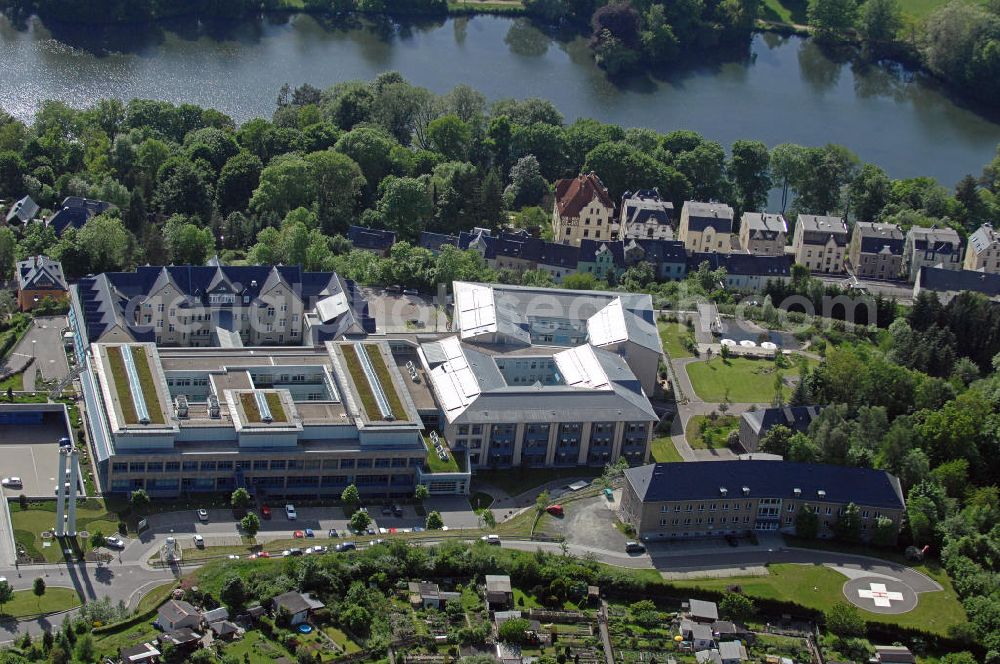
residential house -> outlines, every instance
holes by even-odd
[[[766,408],[742,413],[739,426],[739,436],[740,444],[747,453],[753,453],[758,451],[760,440],[766,433],[776,426],[781,425],[786,427],[795,432],[806,432],[810,424],[820,411],[822,406],[786,406],[782,407]]]
[[[119,653],[121,661],[125,664],[155,664],[161,661],[162,652],[150,643],[146,642],[138,645],[126,648],[122,648]]]
[[[748,659],[746,648],[738,641],[727,641],[718,643],[718,650],[721,660],[721,664],[739,664]]]
[[[844,263],[849,237],[846,221],[842,217],[800,214],[796,220],[792,246],[795,262],[804,266],[812,272],[840,274],[844,272]]]
[[[750,254],[762,256],[782,256],[785,251],[787,228],[787,223],[783,215],[758,212],[745,212],[741,218],[739,234],[740,248]]]
[[[15,202],[6,215],[5,220],[7,224],[22,223],[26,223],[32,220],[39,212],[39,207],[30,196],[26,196]]]
[[[703,263],[707,263],[710,270],[725,269],[725,281],[721,284],[724,288],[732,290],[762,290],[770,281],[785,282],[791,279],[792,257],[786,254],[771,256],[737,253],[710,253],[694,252],[689,255],[687,273],[696,272]]]
[[[324,607],[323,603],[312,598],[309,593],[302,593],[294,591],[290,591],[275,597],[272,601],[272,608],[275,613],[285,612],[289,615],[289,625],[296,625],[305,622],[308,618],[311,612]]]
[[[634,192],[625,192],[621,202],[618,226],[613,235],[613,239],[640,239],[673,240],[675,235],[672,227],[674,208],[672,202],[661,200],[658,189],[640,190]]]
[[[71,196],[64,199],[60,208],[46,223],[59,237],[68,228],[80,229],[92,218],[114,207],[111,203],[103,201],[87,199],[76,196]]]
[[[894,224],[863,222],[855,222],[848,251],[848,262],[856,277],[861,278],[886,279],[897,279],[902,275],[905,238],[900,228]]]
[[[415,606],[421,606],[425,609],[431,608],[440,610],[449,602],[459,601],[461,598],[461,593],[455,592],[441,591],[438,584],[430,582],[408,582],[408,591],[411,604]]]
[[[384,257],[388,256],[393,245],[396,241],[396,235],[394,231],[381,229],[374,229],[351,225],[348,230],[348,239],[354,248],[370,251],[380,256]]]
[[[731,207],[722,203],[708,202],[684,201],[681,213],[677,239],[683,243],[689,252],[707,252],[728,253],[732,252],[732,239],[734,212]]]
[[[752,638],[752,632],[742,627],[731,621],[718,620],[712,624],[712,629],[717,641],[732,640],[742,640]]]
[[[202,616],[204,623],[209,624],[229,619],[229,613],[227,607],[220,607],[202,612]]]
[[[486,602],[490,610],[501,610],[510,609],[514,607],[513,592],[510,577],[507,575],[485,575],[486,595]]]
[[[537,260],[536,269],[542,270],[548,273],[556,284],[561,283],[563,278],[578,271],[579,258],[581,251],[579,247],[572,245],[567,245],[551,242],[543,242],[540,248]]]
[[[696,599],[690,599],[688,603],[688,614],[691,619],[697,622],[704,623],[713,623],[719,620],[718,608],[715,602]]]
[[[905,646],[891,646],[875,645],[875,655],[874,660],[880,664],[915,664],[916,658],[912,652]]]
[[[16,297],[20,311],[28,311],[36,307],[46,298],[58,301],[65,301],[68,297],[68,287],[60,262],[38,255],[18,262],[16,271],[17,287]]]
[[[243,630],[234,623],[228,620],[219,620],[209,624],[209,628],[215,638],[225,640],[230,640],[238,637]]]
[[[991,224],[985,223],[969,236],[963,265],[965,270],[982,271],[1000,275],[1000,235],[996,232]]]
[[[597,175],[592,172],[572,179],[563,179],[556,182],[553,212],[553,237],[556,242],[579,246],[582,239],[607,240],[612,239],[612,233],[615,222],[614,213],[614,204],[609,195],[607,190]]]
[[[687,272],[687,253],[683,243],[676,240],[638,239],[626,239],[624,243],[624,253],[626,266],[631,266],[644,261],[653,265],[656,278],[661,281],[673,281],[685,279]]]
[[[941,267],[948,270],[962,270],[962,249],[960,237],[954,229],[945,227],[941,228],[936,226],[926,227],[913,226],[907,233],[905,240],[903,263],[908,266],[909,282],[915,282],[922,267]]]
[[[697,622],[687,618],[683,618],[680,622],[679,631],[683,639],[691,643],[694,650],[705,650],[714,647],[715,643],[711,625]]]
[[[579,255],[577,267],[577,272],[593,274],[598,280],[604,280],[615,283],[625,269],[624,244],[620,241],[600,241],[584,239],[579,242]]]
[[[722,664],[721,656],[718,649],[714,648],[709,649],[696,650],[695,654],[696,664]]]
[[[447,234],[435,233],[427,231],[422,231],[418,241],[418,246],[428,250],[437,255],[445,245],[449,245],[458,247],[459,241],[459,236]]]
[[[185,627],[175,630],[162,633],[156,638],[161,645],[168,643],[176,647],[182,648],[193,649],[200,641],[204,637],[190,628]]]
[[[942,304],[946,304],[962,291],[978,292],[995,301],[1000,301],[1000,274],[967,270],[957,270],[941,267],[922,267],[918,273],[917,278],[914,283],[913,295],[915,299],[922,291],[931,291],[936,293]]]
[[[215,262],[205,266],[141,266],[134,272],[109,272],[82,279],[70,289],[72,300],[70,319],[78,349],[87,349],[92,342],[150,341],[162,346],[196,347],[289,346],[313,345],[340,338],[361,338],[375,332],[375,322],[358,285],[331,272],[304,272],[300,266],[228,266]]]
[[[198,628],[202,622],[202,616],[196,608],[186,601],[170,599],[158,608],[158,622],[162,629],[167,632],[185,628]]]
[[[769,531],[794,532],[796,513],[807,506],[818,513],[820,536],[829,537],[841,510],[851,502],[858,506],[863,539],[872,533],[879,518],[886,517],[898,527],[905,509],[902,489],[898,479],[886,471],[865,468],[766,460],[734,460],[711,462],[662,463],[630,468],[625,471],[625,483],[618,516],[634,528],[638,537],[645,539],[714,536],[751,531],[765,532]]]

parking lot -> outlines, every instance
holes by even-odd
[[[54,490],[57,483],[56,476],[58,472],[58,440],[68,435],[61,410],[46,414],[41,424],[0,424],[0,477],[20,477],[23,483],[22,488],[4,488],[4,495],[10,497],[22,494],[32,497],[54,497]]]
[[[616,518],[613,509],[614,503],[607,500],[602,494],[591,498],[570,501],[564,505],[564,516],[560,518],[546,514],[541,517],[538,527],[543,535],[562,535],[568,544],[619,551],[624,551],[626,537],[615,525]]]

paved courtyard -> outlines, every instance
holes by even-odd
[[[615,514],[613,510],[615,503],[610,502],[602,495],[591,498],[571,501],[564,505],[565,516],[561,518],[543,515],[540,520],[540,531],[546,535],[562,535],[568,544],[619,551],[623,551],[627,538],[615,527]]]
[[[3,488],[4,495],[12,497],[22,494],[32,497],[54,497],[54,491],[57,484],[58,462],[58,442],[60,438],[68,436],[61,411],[46,414],[43,423],[27,425],[19,424],[0,425],[0,477],[21,477],[24,488],[18,489]]]

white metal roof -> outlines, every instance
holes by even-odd
[[[610,303],[587,320],[588,339],[592,345],[601,346],[623,342],[628,339],[628,332],[624,314],[624,310],[621,298],[615,298]]]
[[[462,339],[472,337],[497,330],[497,316],[492,287],[462,282],[455,282],[455,307]]]
[[[590,345],[582,345],[558,353],[553,356],[557,366],[567,385],[584,388],[595,389],[607,389],[610,384],[609,379]]]
[[[438,347],[448,359],[443,363],[431,370],[430,375],[433,386],[438,395],[442,407],[449,419],[460,413],[472,403],[481,392],[478,382],[465,357],[458,337],[449,337],[438,341]]]
[[[320,319],[324,323],[328,323],[332,321],[349,310],[349,306],[345,292],[339,292],[317,302],[316,306],[316,310]]]

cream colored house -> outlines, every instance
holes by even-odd
[[[690,252],[723,253],[731,253],[734,212],[731,207],[722,203],[707,203],[692,201],[685,201],[681,213],[677,239],[684,243],[686,249]]]
[[[846,221],[842,217],[800,214],[795,225],[792,247],[796,263],[803,265],[812,272],[831,273],[843,273],[849,238]]]
[[[969,270],[989,272],[995,274],[1000,274],[1000,235],[994,229],[990,223],[981,225],[968,239],[964,263],[964,269]]]
[[[559,243],[579,246],[581,239],[610,240],[617,223],[614,213],[614,205],[605,187],[596,174],[590,173],[571,179],[561,179],[556,184],[556,193],[553,211],[553,240]]]
[[[897,279],[903,271],[903,258],[905,239],[901,230],[897,225],[866,222],[856,222],[853,229],[848,254],[849,265],[858,278]]]
[[[750,254],[764,256],[780,256],[784,254],[787,237],[787,222],[781,214],[773,214],[757,212],[745,212],[741,218],[741,223],[739,232],[740,248]]]

